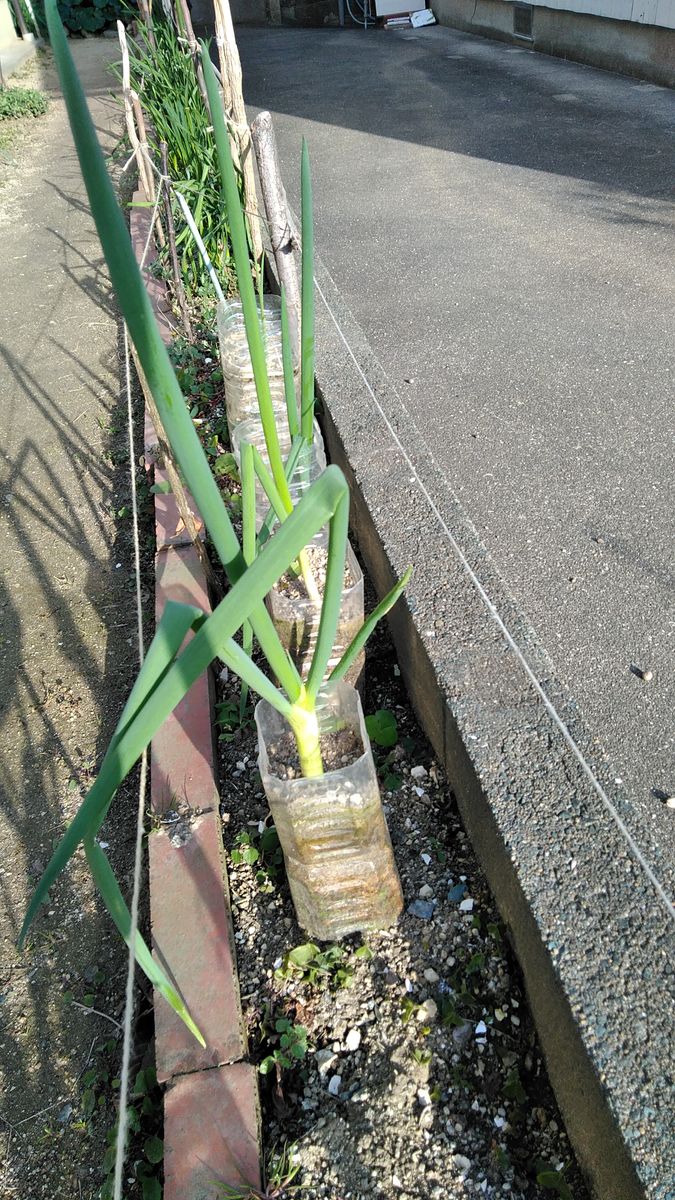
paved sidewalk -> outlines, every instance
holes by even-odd
[[[413,33],[238,29],[247,104],[273,112],[288,197],[297,206],[301,136],[307,136],[313,167],[318,251],[435,463],[550,660],[550,672],[567,687],[614,770],[622,813],[669,885],[675,884],[674,815],[654,793],[675,793],[675,610],[674,499],[672,135],[675,97],[666,89],[438,27]],[[631,673],[631,665],[654,672],[650,684]]]
[[[672,1022],[675,942],[673,813],[661,797],[675,791],[673,613],[672,215],[669,202],[673,95],[663,89],[436,27],[408,34],[291,30],[239,31],[247,103],[273,112],[286,186],[297,211],[300,137],[309,139],[315,186],[318,263],[319,378],[328,398],[330,447],[355,480],[355,517],[364,555],[381,591],[410,560],[418,570],[392,622],[402,671],[425,726],[455,785],[460,810],[509,926],[566,1124],[598,1192],[608,1200],[673,1200],[675,1129],[670,1102],[675,1056]],[[654,672],[648,682],[630,668]]]
[[[53,890],[50,907],[38,918],[26,954],[18,956],[15,943],[30,893],[58,838],[73,814],[104,749],[136,671],[135,612],[129,534],[120,535],[113,514],[128,496],[128,465],[117,353],[118,321],[53,69],[35,65],[44,75],[35,82],[51,94],[51,110],[12,151],[14,167],[3,163],[0,191],[0,568],[0,637],[0,872],[2,939],[0,946],[0,1115],[0,1194],[22,1200],[93,1198],[100,1181],[101,1139],[114,1120],[112,1110],[94,1124],[94,1137],[72,1126],[82,1115],[82,1072],[103,1067],[94,1045],[113,1037],[123,1004],[124,955],[95,896],[81,858]],[[121,123],[107,66],[118,56],[111,41],[74,39],[71,44],[105,149],[113,150]],[[113,861],[123,880],[131,862],[130,797],[121,792],[117,799]],[[111,1020],[88,1015],[60,999],[66,989],[80,1003],[88,993]]]

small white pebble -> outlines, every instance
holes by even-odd
[[[429,1107],[432,1103],[429,1091],[425,1088],[420,1088],[417,1092],[418,1101],[423,1108]]]
[[[336,1074],[331,1077],[328,1086],[328,1093],[336,1097],[341,1087],[342,1078],[340,1075]]]
[[[475,1028],[476,1035],[484,1035],[487,1031],[487,1027],[484,1021],[482,1020],[478,1022]]]
[[[503,1128],[505,1121],[502,1116],[494,1116],[494,1123],[495,1127],[499,1129]]]
[[[404,1187],[398,1176],[394,1174],[392,1177],[392,1186],[400,1190]]]
[[[427,771],[425,767],[421,765],[417,765],[412,767],[410,773],[412,778],[419,779],[424,779],[427,775]]]
[[[667,807],[671,809],[675,809],[675,795],[667,797],[665,803]]]
[[[416,1018],[419,1023],[432,1023],[437,1019],[438,1009],[434,999],[427,998],[419,1007],[416,1013]]]
[[[361,1034],[359,1029],[355,1028],[350,1030],[346,1037],[345,1042],[348,1051],[353,1052],[359,1048],[361,1041]]]
[[[433,890],[429,884],[423,884],[419,891],[419,896],[424,899],[427,899],[433,896]]]
[[[462,912],[470,913],[473,909],[474,905],[474,900],[471,898],[467,898],[460,902],[459,909]]]
[[[433,968],[427,968],[424,972],[424,977],[426,981],[432,984],[439,982],[439,976]]]
[[[424,864],[428,866],[431,862],[431,856],[426,853],[421,853],[420,856]]]

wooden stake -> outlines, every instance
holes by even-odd
[[[229,90],[230,114],[239,148],[239,154],[244,186],[244,203],[250,229],[254,258],[257,265],[261,262],[263,251],[253,163],[253,155],[242,90],[242,70],[233,25],[229,0],[214,0],[218,46],[220,55],[222,40],[221,72],[224,102],[227,112],[228,108],[227,86]]]
[[[282,183],[275,137],[271,114],[263,110],[254,120],[251,126],[251,133],[258,166],[258,171],[270,238],[279,280],[285,291],[294,362],[299,363],[300,296],[297,270],[294,254],[294,241],[292,233],[285,190]]]
[[[141,18],[145,26],[149,44],[154,51],[156,48],[156,42],[150,6],[147,0],[138,0],[138,7]]]
[[[220,589],[204,545],[200,537],[201,522],[198,524],[188,500],[188,496],[177,469],[167,437],[162,425],[161,420],[135,348],[132,343],[132,352],[136,369],[142,388],[147,408],[152,420],[157,436],[161,458],[161,464],[166,470],[182,523],[196,548],[210,585],[218,595]]]
[[[149,158],[144,119],[138,96],[132,91],[129,54],[125,28],[122,22],[118,20],[117,27],[122,57],[122,87],[126,126],[130,144],[136,160],[141,186],[148,201],[154,204],[156,193]],[[164,233],[158,215],[155,225],[158,242],[162,247],[165,243]]]
[[[175,229],[171,204],[171,197],[166,142],[160,142],[160,149],[165,201],[165,217],[167,229],[167,235],[172,265],[174,289],[181,315],[186,336],[188,340],[192,340],[192,329],[177,252]]]

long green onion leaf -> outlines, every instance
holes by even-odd
[[[282,355],[285,399],[289,431],[292,439],[300,433],[294,371],[293,354],[290,332],[286,292],[282,284],[281,291],[281,323]]]
[[[318,633],[306,684],[306,694],[315,700],[324,678],[335,641],[343,595],[347,540],[349,521],[349,496],[348,489],[336,507],[330,523],[327,567]],[[325,472],[300,501],[299,507],[312,497],[313,489],[325,478]]]
[[[236,584],[206,620],[200,615],[195,635],[178,657],[152,685],[124,725],[119,727],[105,756],[98,776],[39,883],[30,904],[20,935],[22,943],[30,924],[49,887],[92,825],[95,833],[100,812],[106,810],[114,794],[163,722],[247,618],[252,610],[295,560],[317,531],[335,515],[348,507],[348,487],[340,469],[332,465],[323,474],[285,522],[266,548],[247,569],[246,576]],[[325,636],[334,644],[337,620],[329,608]],[[320,632],[325,623],[322,614]]]
[[[313,209],[311,177],[307,144],[303,137],[301,164],[301,238],[302,242],[301,287],[301,431],[304,438],[311,443],[313,436],[313,428],[315,397],[314,259]]]
[[[131,943],[131,917],[107,857],[99,845],[92,838],[87,838],[84,843],[85,851],[93,879],[104,901],[106,908],[127,945]],[[134,952],[136,960],[150,981],[183,1021],[203,1047],[207,1044],[191,1016],[183,1000],[154,959],[140,933],[136,932],[134,943]]]
[[[166,432],[189,489],[194,498],[230,581],[234,582],[242,575],[245,565],[239,544],[188,411],[156,323],[131,245],[127,229],[112,188],[83,92],[67,43],[55,0],[46,0],[45,8],[51,44],[59,74],[80,164],[95,222],[114,288]],[[300,694],[300,678],[282,647],[268,612],[262,603],[250,617],[255,635],[273,671],[288,694]]]
[[[271,470],[286,510],[291,512],[292,506],[285,478],[270,390],[265,349],[261,326],[261,314],[257,303],[251,270],[246,230],[226,126],[223,115],[222,100],[206,43],[201,41],[203,69],[219,163],[239,289],[260,414]]]
[[[361,628],[343,654],[340,660],[329,676],[329,680],[333,682],[343,678],[363,648],[378,623],[391,609],[396,603],[412,576],[413,569],[410,565],[401,578],[391,590],[369,615]]]

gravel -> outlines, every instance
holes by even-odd
[[[286,968],[288,952],[310,939],[297,925],[283,869],[270,881],[261,862],[229,864],[238,961],[251,1058],[258,1063],[280,1046],[274,1022],[283,1016],[307,1030],[307,1053],[292,1065],[260,1076],[267,1154],[287,1144],[300,1170],[295,1180],[306,1198],[401,1200],[452,1196],[535,1197],[551,1191],[585,1200],[586,1194],[549,1084],[518,970],[486,883],[462,827],[450,786],[417,725],[405,696],[386,631],[381,630],[369,643],[365,712],[388,708],[397,717],[398,739],[394,749],[375,749],[381,777],[389,785],[382,795],[405,897],[405,910],[395,929],[344,940],[342,961],[313,982]],[[250,723],[222,741],[224,837],[229,851],[242,831],[255,839],[268,813],[256,766],[255,734]],[[236,699],[236,685],[227,680],[223,699]]]

